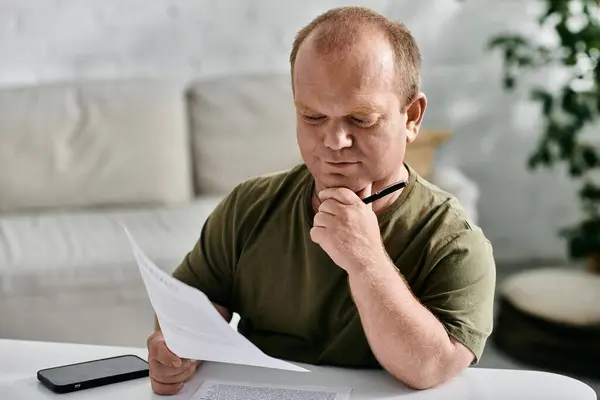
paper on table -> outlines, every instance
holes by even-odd
[[[160,324],[167,345],[178,357],[200,360],[238,364],[302,372],[308,372],[308,370],[288,362],[268,356],[230,326],[217,311],[204,293],[179,281],[156,266],[139,247],[125,226],[123,227],[129,240],[151,303]]]
[[[243,383],[209,380],[204,381],[191,400],[230,400],[234,399],[255,400],[350,400],[351,389],[347,388],[341,389],[310,386],[275,385]]]

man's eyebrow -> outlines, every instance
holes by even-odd
[[[352,112],[349,114],[357,114],[361,115],[372,114],[380,114],[381,110],[376,105],[366,104],[364,105],[359,105],[358,107],[354,108]]]
[[[294,103],[296,107],[304,111],[315,111],[301,102],[297,100],[295,100]]]
[[[378,114],[382,113],[378,106],[371,104],[362,104],[353,109],[348,115],[357,114],[357,115]],[[318,112],[300,101],[296,100],[295,99],[294,103],[297,108],[303,111],[307,111]]]

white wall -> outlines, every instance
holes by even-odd
[[[330,7],[351,4],[367,5],[405,22],[420,43],[424,57],[424,89],[430,100],[425,126],[451,129],[457,136],[440,151],[440,159],[458,166],[479,183],[481,190],[480,223],[495,246],[499,261],[520,261],[530,259],[564,258],[564,244],[556,235],[557,227],[575,220],[578,209],[572,185],[562,176],[547,172],[529,173],[525,167],[525,160],[537,137],[539,120],[536,109],[519,97],[503,93],[500,84],[500,58],[483,52],[486,37],[511,27],[531,29],[530,15],[540,3],[535,0],[465,0],[461,3],[450,0],[365,0],[352,3],[339,0],[46,0],[1,0],[0,5],[0,84],[7,85],[43,82],[76,78],[93,78],[133,76],[162,76],[187,78],[255,71],[286,71],[288,54],[293,37],[298,29],[319,13]]]

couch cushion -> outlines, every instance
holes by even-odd
[[[193,83],[190,87],[189,94],[190,114],[197,190],[201,193],[224,193],[230,191],[238,183],[251,177],[290,168],[302,162],[296,139],[296,119],[289,75],[240,75]]]
[[[46,208],[58,208],[124,204],[170,204],[189,200],[193,192],[184,92],[181,84],[144,80],[96,81],[55,84],[0,90],[0,212]]]
[[[140,283],[141,279],[126,236],[121,224],[128,228],[140,246],[158,266],[170,271],[176,267],[198,239],[204,221],[220,201],[220,197],[201,197],[188,205],[177,207],[149,207],[137,209],[103,210],[80,212],[34,213],[0,216],[0,297],[5,296],[40,294],[59,291],[85,290],[85,288],[122,286],[134,282]]]

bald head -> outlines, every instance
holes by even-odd
[[[420,72],[421,56],[417,45],[410,33],[402,24],[397,23],[374,11],[363,7],[343,7],[330,10],[316,18],[299,32],[294,42],[290,58],[292,74],[292,82],[299,52],[313,52],[329,62],[350,62],[355,64],[356,68],[360,68],[362,62],[379,64],[378,68],[384,69],[388,67],[387,63],[392,62],[395,74],[394,75],[400,96],[406,104],[419,91],[420,83]]]

